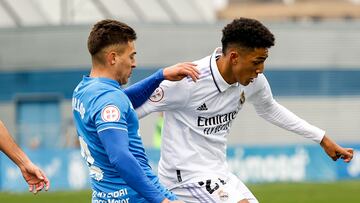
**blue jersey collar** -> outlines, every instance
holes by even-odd
[[[97,77],[83,76],[83,81],[97,81],[103,83],[105,83],[120,89],[121,88],[121,84],[115,80],[108,78],[101,77]]]

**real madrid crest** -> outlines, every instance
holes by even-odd
[[[242,91],[240,97],[240,103],[243,104],[245,103],[245,96],[244,91]]]
[[[221,189],[218,193],[219,197],[221,201],[227,201],[229,197],[229,194],[226,192],[222,190]]]

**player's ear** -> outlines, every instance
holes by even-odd
[[[111,51],[107,53],[105,57],[106,61],[107,64],[111,65],[115,65],[116,61],[116,53],[117,52]]]
[[[232,65],[236,65],[238,62],[239,58],[239,54],[235,51],[231,51],[229,54],[230,62]]]

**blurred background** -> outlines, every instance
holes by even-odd
[[[301,186],[307,191],[317,188],[326,188],[324,183],[339,185],[339,188],[327,189],[319,192],[325,194],[325,203],[337,198],[344,200],[339,189],[344,188],[354,196],[346,202],[359,202],[360,173],[360,0],[0,0],[0,118],[6,125],[18,143],[27,153],[33,161],[45,170],[52,182],[52,191],[89,190],[88,170],[82,160],[71,115],[71,96],[74,88],[84,75],[89,73],[91,62],[87,49],[87,37],[93,24],[103,18],[112,18],[125,22],[134,28],[139,36],[136,42],[137,56],[137,67],[132,75],[131,84],[151,74],[159,68],[183,61],[193,61],[208,55],[221,44],[222,28],[234,18],[249,17],[261,20],[276,36],[276,45],[271,48],[265,72],[277,101],[307,121],[325,130],[329,136],[344,146],[354,147],[356,154],[351,164],[331,161],[317,144],[268,123],[257,116],[251,104],[246,105],[232,125],[231,134],[228,138],[228,159],[230,167],[245,182],[250,184],[259,200],[270,203],[274,196],[283,195],[294,186],[288,182],[296,182],[293,190],[300,191]],[[159,158],[158,144],[159,114],[154,114],[141,120],[141,134],[154,169]],[[19,171],[4,155],[0,153],[0,191],[20,192],[28,190]],[[321,202],[321,198],[311,201],[308,194],[299,192],[298,202]],[[90,202],[90,193],[75,193],[84,197],[83,202]],[[13,195],[3,197],[9,202]]]

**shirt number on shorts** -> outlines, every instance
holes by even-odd
[[[225,181],[219,178],[218,177],[219,183],[216,180],[215,185],[214,187],[211,187],[211,182],[213,181],[209,179],[205,181],[205,186],[206,190],[211,194],[212,194],[218,189],[219,189],[220,186],[218,185],[220,184],[225,185],[226,183]],[[202,181],[201,181],[197,183],[201,186],[203,186],[204,184],[204,182]]]

